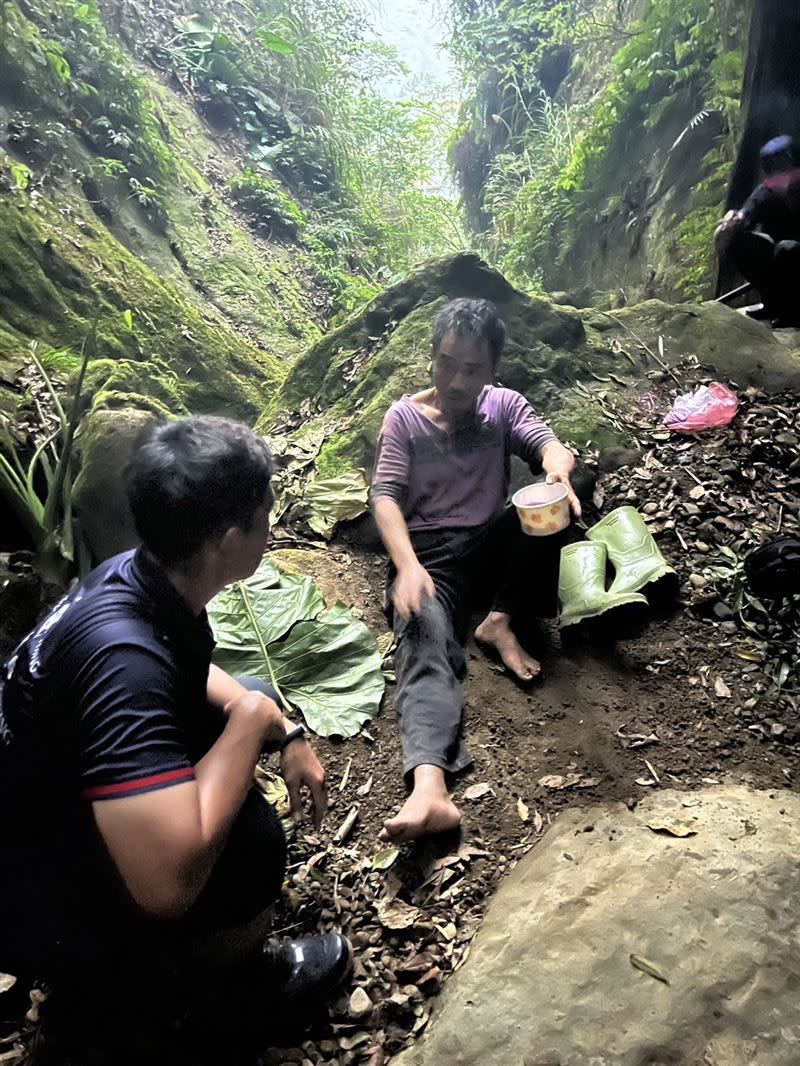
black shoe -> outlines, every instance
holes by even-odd
[[[334,997],[350,973],[352,962],[352,948],[347,938],[334,932],[305,937],[295,941],[285,937],[282,941],[273,940],[267,941],[263,950],[268,980],[275,988],[276,995],[286,1003],[287,1008],[318,1005]]]

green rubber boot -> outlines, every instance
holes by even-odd
[[[664,599],[675,595],[679,586],[678,574],[665,560],[657,544],[640,514],[631,506],[621,506],[610,513],[587,532],[587,537],[594,542],[604,544],[615,571],[615,577],[609,589],[610,594],[646,591],[651,598]]]
[[[605,584],[607,557],[605,545],[597,542],[585,541],[565,546],[561,551],[558,590],[561,607],[559,622],[562,629],[599,616],[610,610],[633,605],[648,606],[646,597],[638,593],[614,593],[606,591]]]

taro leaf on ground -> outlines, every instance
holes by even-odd
[[[325,606],[321,593],[311,578],[281,574],[269,560],[264,560],[254,574],[244,582],[237,582],[226,589],[215,598],[209,608],[209,616],[214,632],[218,649],[235,668],[224,667],[230,673],[248,674],[264,676],[264,659],[260,643],[269,644],[285,635],[297,621],[315,618]]]
[[[305,489],[305,498],[310,508],[309,525],[313,531],[328,539],[332,534],[337,521],[355,519],[367,511],[368,487],[361,470],[352,470],[334,478],[307,482]]]
[[[275,684],[284,698],[302,711],[309,728],[321,735],[351,736],[357,733],[362,724],[377,713],[384,688],[380,654],[373,636],[364,623],[356,619],[348,608],[339,605],[319,615],[324,605],[321,594],[310,578],[282,574],[266,560],[252,577],[225,590],[209,604],[209,618],[217,640],[214,662],[231,675],[248,674]]]
[[[377,714],[384,688],[380,654],[373,636],[365,624],[354,617],[348,607],[338,604],[315,619],[297,624],[284,641],[271,645],[269,652],[277,679],[284,696],[302,711],[309,727],[320,735],[349,737],[356,734],[362,725]]]

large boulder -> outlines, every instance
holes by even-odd
[[[137,538],[124,490],[123,474],[135,441],[145,428],[155,420],[156,414],[134,408],[123,408],[115,410],[101,410],[90,413],[84,421],[76,440],[81,467],[74,489],[74,501],[83,537],[95,561],[101,561],[135,546]]]
[[[669,366],[696,356],[699,377],[710,368],[739,385],[778,389],[800,383],[800,358],[763,326],[716,304],[672,306],[655,300],[612,314],[567,307],[545,298],[522,293],[472,252],[427,262],[401,282],[384,291],[366,309],[323,338],[294,364],[261,423],[265,426],[298,426],[303,434],[316,422],[325,428],[326,439],[315,464],[321,476],[331,476],[349,467],[371,466],[376,438],[386,409],[397,397],[428,385],[432,319],[447,300],[458,297],[485,297],[495,301],[508,329],[507,347],[499,372],[501,383],[525,393],[562,438],[584,447],[591,442],[600,446],[623,442],[626,434],[609,417],[602,395],[596,403],[587,400],[587,389],[623,394],[652,390],[651,376],[662,374],[659,337],[663,338],[664,360]]]
[[[663,1066],[794,1066],[800,1059],[800,866],[800,797],[791,792],[757,792],[741,786],[720,786],[693,793],[667,791],[651,796],[632,811],[617,803],[562,813],[537,848],[519,863],[494,898],[465,965],[450,979],[426,1037],[396,1060],[397,1066]]]

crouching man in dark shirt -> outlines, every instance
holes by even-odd
[[[287,860],[284,835],[276,814],[252,788],[253,770],[262,753],[277,751],[296,815],[306,788],[317,825],[327,806],[323,769],[301,730],[284,718],[268,687],[254,679],[230,677],[210,663],[214,641],[204,606],[224,587],[255,572],[268,541],[272,463],[265,443],[242,425],[223,419],[202,417],[156,425],[136,449],[127,472],[127,492],[142,547],[106,561],[58,605],[17,648],[0,675],[0,970],[50,984],[44,1031],[56,1062],[82,1062],[86,1042],[100,1046],[98,1062],[203,1060],[217,1036],[232,1051],[222,1003],[236,997],[236,1031],[269,1042],[270,1025],[297,1001],[320,1000],[340,984],[349,966],[350,946],[337,933],[280,943],[265,941],[265,911],[279,893]],[[177,1049],[168,1049],[166,1034],[189,1017]],[[215,1006],[196,1011],[203,996]]]
[[[718,225],[715,235],[719,254],[728,257],[742,275],[759,291],[763,304],[760,315],[773,320],[775,326],[795,326],[800,324],[800,205],[800,150],[791,137],[785,135],[774,138],[763,147],[760,154],[763,179],[740,210],[729,211]]]

